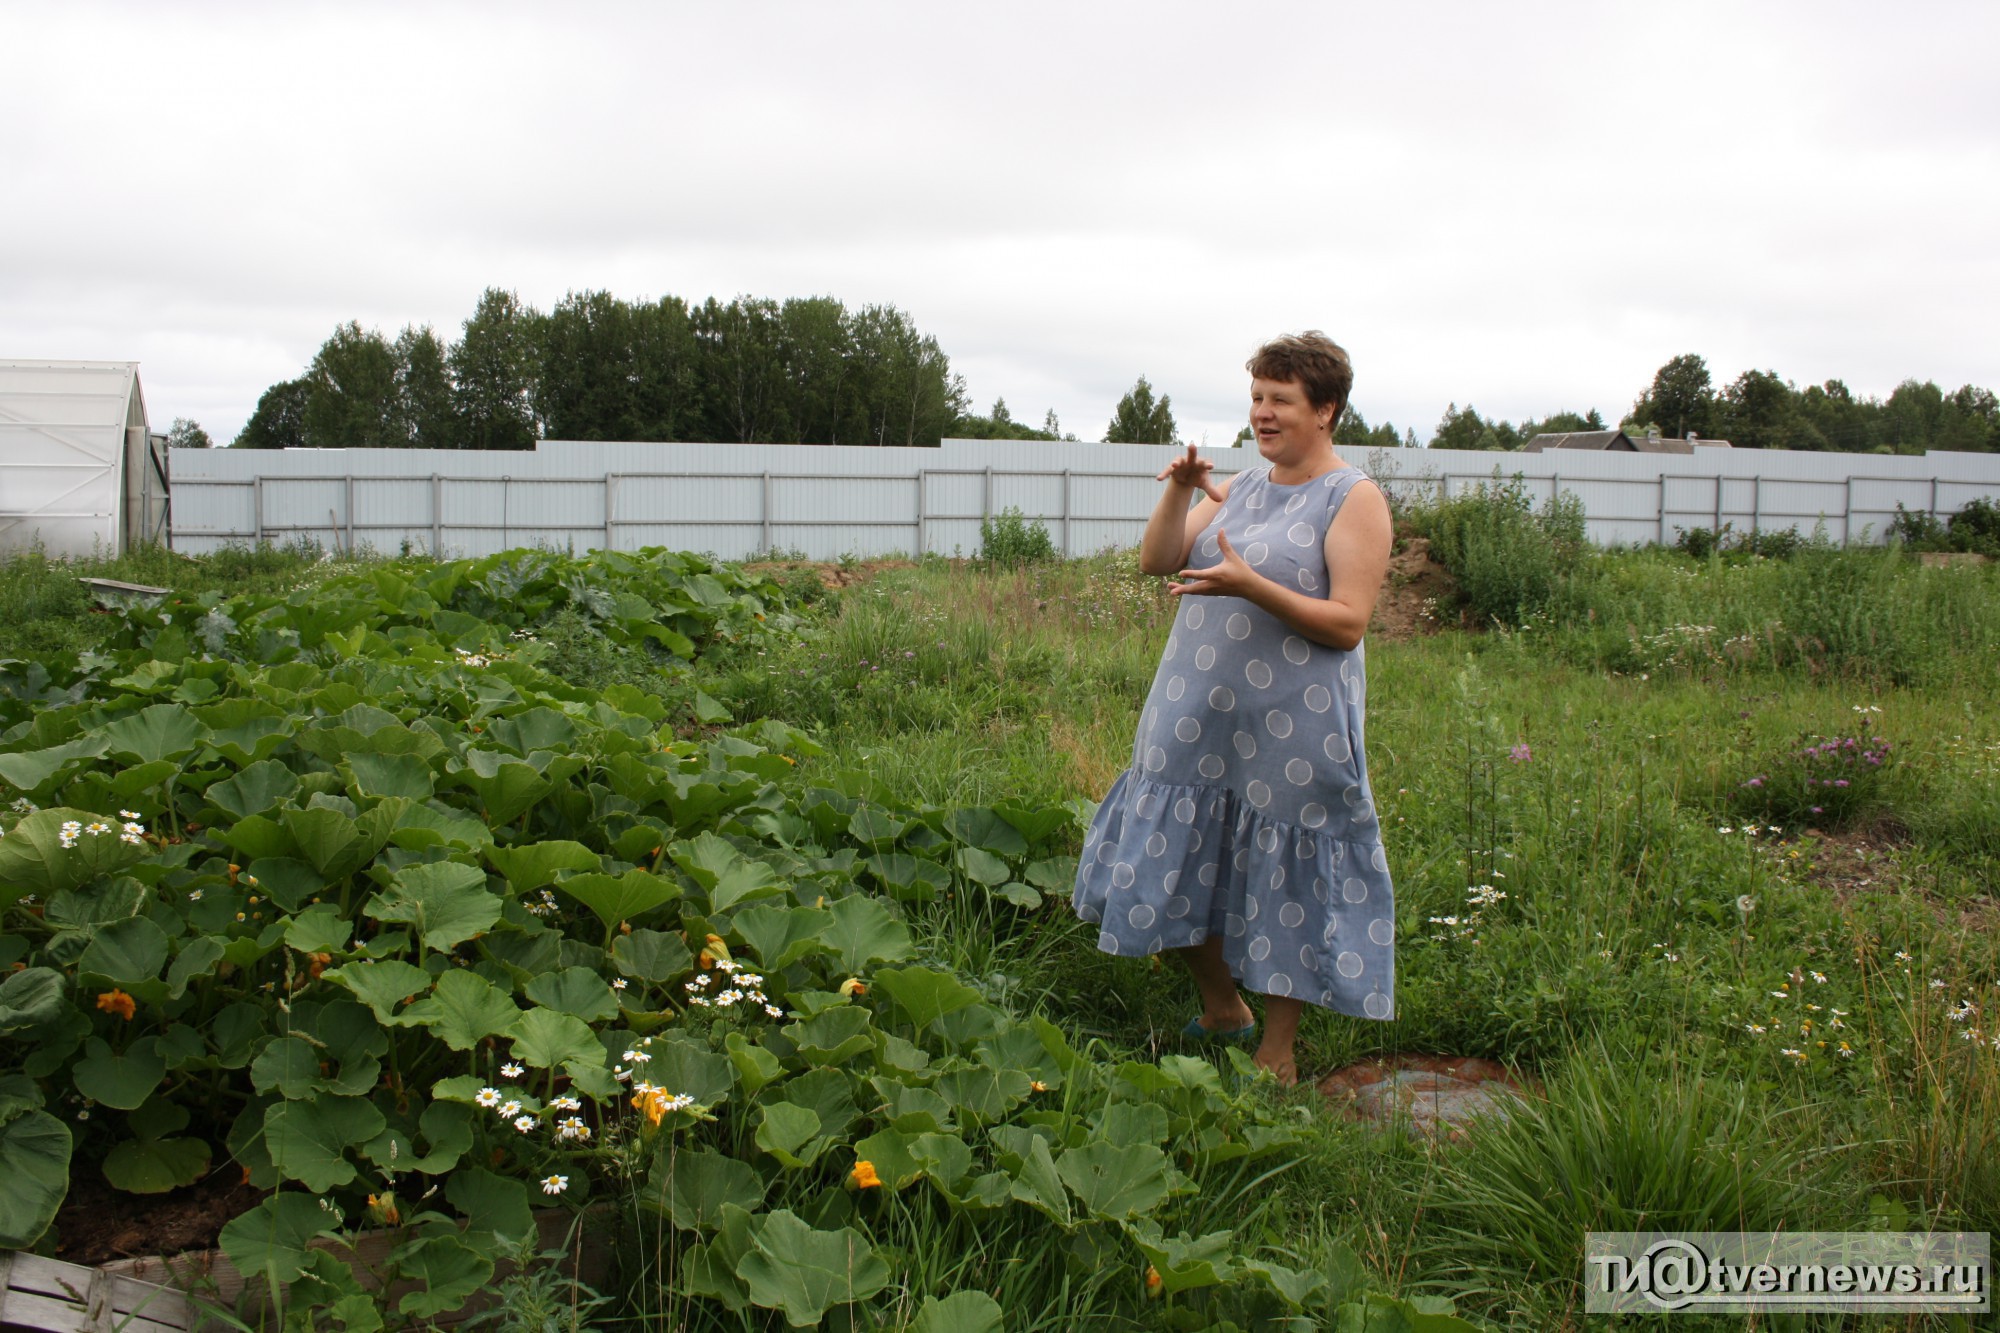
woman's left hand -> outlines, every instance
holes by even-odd
[[[1217,537],[1221,559],[1220,564],[1204,569],[1183,569],[1178,576],[1179,582],[1167,584],[1167,590],[1173,595],[1228,596],[1246,597],[1248,590],[1262,579],[1232,547],[1226,534],[1218,530]]]

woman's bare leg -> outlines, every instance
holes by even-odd
[[[1265,1019],[1262,1039],[1254,1058],[1257,1065],[1271,1071],[1282,1085],[1290,1086],[1298,1080],[1294,1049],[1297,1029],[1304,1009],[1304,1001],[1293,997],[1267,996],[1265,1003]]]
[[[1253,1022],[1256,1017],[1239,993],[1235,981],[1222,957],[1223,938],[1218,934],[1211,934],[1203,943],[1174,951],[1184,960],[1200,991],[1203,1003],[1202,1026],[1211,1031],[1238,1031]]]

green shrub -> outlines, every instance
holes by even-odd
[[[1531,505],[1520,478],[1503,481],[1497,473],[1494,480],[1465,493],[1411,511],[1412,523],[1429,541],[1433,555],[1455,576],[1464,603],[1476,621],[1517,625],[1535,614],[1552,609],[1585,555],[1585,518],[1580,501],[1571,495],[1554,495],[1537,510]]]
[[[1958,551],[1973,552],[2000,558],[2000,506],[1984,496],[1970,502],[1949,520],[1948,528],[1951,548]]]
[[[1010,506],[996,515],[981,520],[980,560],[989,567],[1013,568],[1058,560],[1060,556],[1044,524],[1039,520],[1028,520],[1018,508]]]
[[[1950,549],[1948,533],[1945,524],[1927,510],[1910,511],[1899,503],[1889,528],[1890,540],[1914,551],[1941,551]]]

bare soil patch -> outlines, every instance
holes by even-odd
[[[225,1161],[196,1184],[158,1195],[137,1195],[116,1191],[89,1170],[76,1174],[55,1222],[56,1256],[69,1262],[93,1266],[134,1256],[167,1255],[214,1247],[225,1223],[256,1206],[267,1193],[244,1182],[235,1164]]]
[[[1377,640],[1404,640],[1435,634],[1457,618],[1445,609],[1453,601],[1455,586],[1449,572],[1432,557],[1427,539],[1414,535],[1403,538],[1391,558],[1387,579],[1371,619],[1367,637]]]
[[[838,590],[864,582],[887,570],[914,568],[916,562],[905,559],[883,559],[867,561],[835,562],[808,562],[770,561],[750,563],[743,566],[746,572],[771,574],[809,568],[829,590]]]
[[[1920,552],[1917,557],[1922,565],[1934,567],[1967,566],[1977,566],[1992,563],[1992,557],[1978,552]]]

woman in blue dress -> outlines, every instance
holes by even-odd
[[[1240,987],[1266,996],[1256,1062],[1285,1084],[1296,1081],[1295,1036],[1306,1003],[1377,1020],[1393,1016],[1393,896],[1363,752],[1365,677],[1362,638],[1388,568],[1392,522],[1383,492],[1335,451],[1332,433],[1349,396],[1353,374],[1346,352],[1319,332],[1270,341],[1249,361],[1252,427],[1263,463],[1217,483],[1193,447],[1158,476],[1167,483],[1142,539],[1140,565],[1149,574],[1176,575],[1177,616],[1139,723],[1131,767],[1114,782],[1087,833],[1072,902],[1080,917],[1100,925],[1099,948],[1123,957],[1178,952],[1201,990],[1202,1010],[1183,1030],[1190,1039],[1249,1039],[1258,1029]]]

